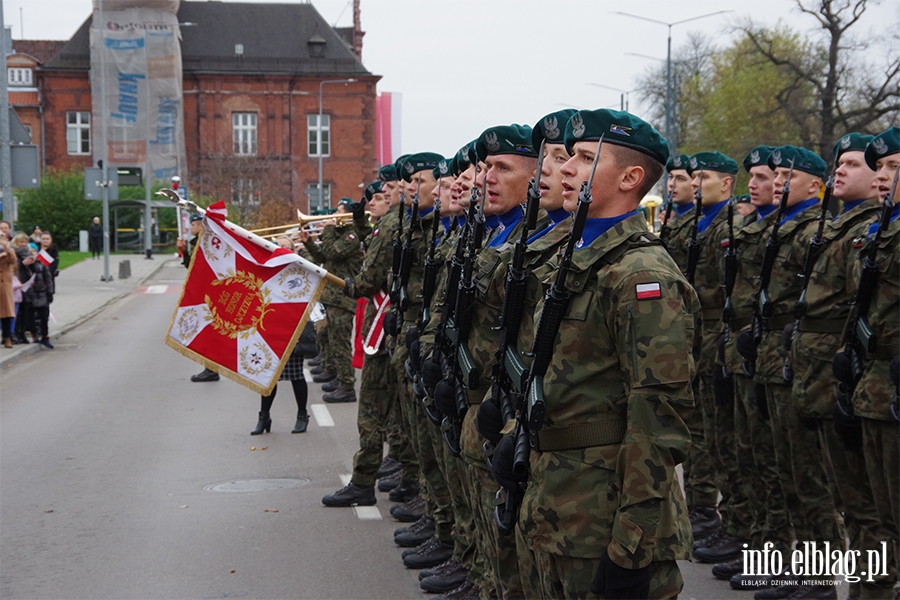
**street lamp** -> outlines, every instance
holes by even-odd
[[[320,81],[319,86],[318,118],[317,125],[317,143],[318,165],[318,193],[319,201],[321,204],[324,198],[323,189],[323,176],[322,135],[323,99],[323,87],[325,84],[352,83],[358,80],[354,78],[342,79],[326,80]]]
[[[671,70],[672,70],[671,49],[671,32],[673,26],[725,13],[734,12],[731,10],[722,10],[673,22],[668,22],[620,11],[615,11],[613,13],[667,26],[668,28],[666,69],[666,111],[665,120],[666,136],[670,145],[670,150],[673,154],[677,152],[677,139],[675,139],[674,122],[675,103],[673,82]]]
[[[628,98],[631,90],[624,90],[614,87],[603,84],[589,82],[585,85],[588,85],[598,87],[614,91],[620,92],[620,110],[625,111],[629,110],[629,102]]]

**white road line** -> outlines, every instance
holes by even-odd
[[[146,293],[151,294],[165,294],[169,286],[165,285],[151,285],[147,287]]]
[[[314,383],[313,380],[313,376],[311,373],[309,368],[304,367],[303,371],[305,380],[309,383]]]
[[[334,426],[334,422],[327,408],[324,404],[312,404],[310,407],[315,418],[318,426],[323,427],[330,427]]]
[[[377,506],[353,506],[354,510],[357,516],[360,520],[382,520],[382,516]],[[352,477],[350,474],[340,474],[340,480],[344,486],[350,484]]]

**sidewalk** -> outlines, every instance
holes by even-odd
[[[110,255],[109,270],[113,280],[109,282],[100,281],[103,274],[103,260],[88,259],[62,270],[56,280],[57,289],[50,308],[52,316],[49,325],[49,337],[54,344],[67,332],[97,314],[106,306],[129,294],[168,262],[179,260],[170,254],[157,255],[150,261],[139,254],[129,255]],[[0,367],[43,349],[38,343],[14,345],[12,349],[0,348]],[[124,260],[130,260],[131,278],[118,280],[119,263]]]

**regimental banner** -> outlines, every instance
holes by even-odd
[[[145,184],[151,184],[154,179],[166,181],[175,174],[186,179],[180,35],[177,16],[179,0],[103,0],[103,14],[99,10],[99,0],[94,0],[93,18],[90,31],[92,111],[92,141],[96,159],[103,144],[103,125],[105,121],[108,162],[114,166],[140,167],[144,172]],[[105,112],[102,100],[103,89],[106,97]]]
[[[262,395],[270,394],[320,295],[325,280],[319,268],[286,249],[268,249],[235,234],[233,225],[225,221],[225,203],[219,202],[209,207],[203,221],[204,229],[194,252],[187,278],[166,338],[166,344],[182,354]]]

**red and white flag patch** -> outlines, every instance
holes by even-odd
[[[53,262],[53,258],[47,251],[42,249],[37,255],[38,260],[42,263],[48,268]]]
[[[636,296],[638,300],[658,299],[661,298],[661,288],[658,282],[642,284],[636,285]]]

